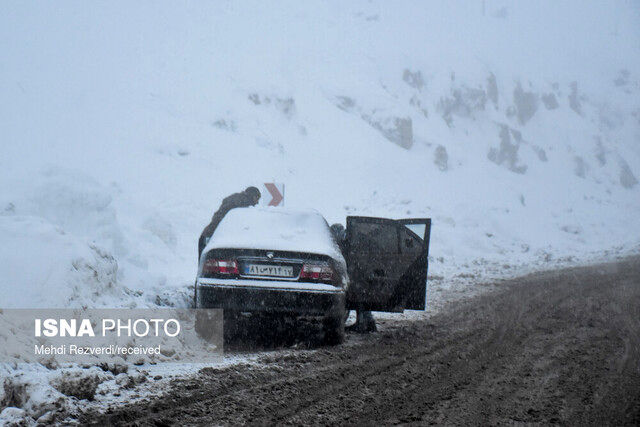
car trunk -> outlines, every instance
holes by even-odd
[[[251,280],[312,281],[307,278],[300,278],[303,265],[311,263],[321,263],[329,265],[336,273],[336,285],[340,282],[337,278],[341,275],[333,259],[326,255],[303,252],[281,251],[275,251],[259,249],[231,249],[219,248],[207,251],[199,270],[199,276],[206,278],[230,278]],[[206,273],[203,269],[204,264],[212,259],[237,261],[237,274]]]

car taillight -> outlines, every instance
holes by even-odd
[[[237,261],[233,260],[225,260],[207,259],[204,264],[203,269],[203,274],[220,274],[235,275],[239,274],[238,266]]]
[[[304,280],[323,281],[331,282],[334,276],[334,272],[332,268],[327,264],[305,263],[302,268],[300,275],[300,280]]]

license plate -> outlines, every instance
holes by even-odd
[[[263,276],[274,277],[294,277],[293,266],[279,266],[275,265],[255,264],[249,264],[245,266],[244,271],[245,275]]]

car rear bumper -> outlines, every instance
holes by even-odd
[[[197,308],[219,308],[230,310],[248,312],[279,312],[295,314],[316,315],[339,315],[345,311],[345,290],[330,285],[318,284],[303,284],[291,282],[240,280],[198,279],[196,286],[196,302]]]

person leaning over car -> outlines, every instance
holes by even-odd
[[[242,192],[233,194],[225,198],[219,208],[214,214],[210,223],[203,230],[199,239],[198,246],[198,259],[199,261],[202,252],[217,227],[224,217],[231,209],[245,207],[255,206],[258,202],[261,196],[260,192],[256,187],[250,186]]]

